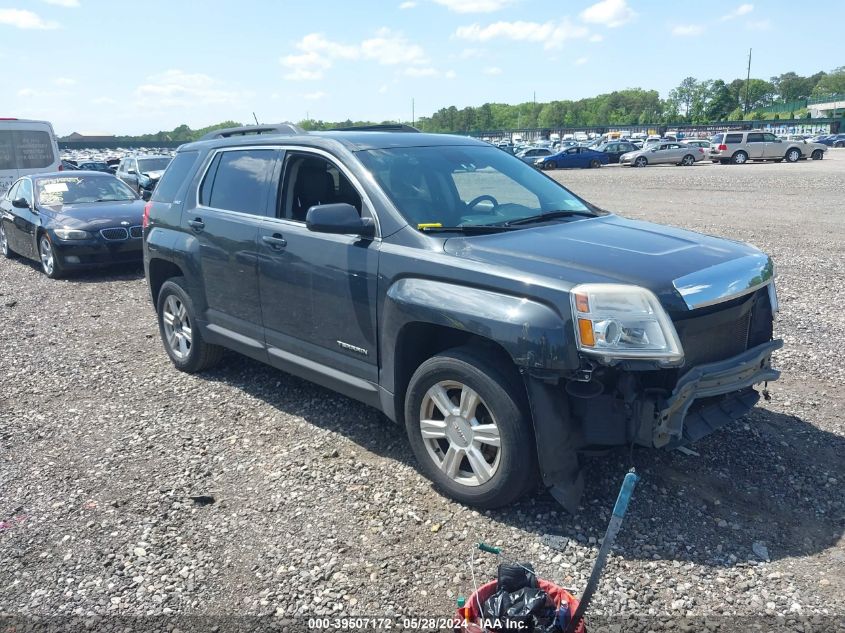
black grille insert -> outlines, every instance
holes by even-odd
[[[126,240],[128,237],[128,232],[126,228],[118,227],[113,227],[100,230],[100,233],[103,238],[109,241],[115,241]]]
[[[131,238],[137,239],[143,237],[143,226],[138,225],[130,227],[129,232]]]

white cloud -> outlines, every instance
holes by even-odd
[[[312,33],[305,36],[294,45],[301,53],[287,55],[280,58],[280,64],[289,70],[283,77],[289,80],[317,80],[322,78],[325,71],[329,69],[339,60],[369,60],[384,65],[396,65],[400,64],[417,65],[426,63],[427,59],[421,46],[409,42],[402,34],[384,28],[377,31],[373,37],[356,44],[346,44],[330,40],[320,33]]]
[[[502,21],[483,26],[475,24],[458,28],[455,33],[456,37],[472,41],[483,42],[506,39],[518,41],[543,42],[546,49],[559,48],[568,39],[581,39],[589,36],[589,30],[585,27],[572,24],[569,19],[565,18],[558,22],[551,21],[542,23],[522,21],[508,22]]]
[[[677,25],[671,29],[671,33],[673,36],[684,37],[691,37],[701,35],[705,30],[704,26],[695,24],[686,24],[684,25]]]
[[[50,30],[60,28],[59,24],[53,21],[46,21],[37,14],[28,10],[14,9],[0,9],[0,24],[6,24],[21,29],[27,29]]]
[[[318,100],[322,99],[327,96],[327,93],[323,91],[317,91],[303,94],[302,97],[307,100]]]
[[[446,7],[451,11],[464,14],[471,13],[489,13],[498,11],[514,4],[518,0],[433,0],[438,4]]]
[[[449,70],[444,75],[446,79],[454,79],[457,77],[457,73],[453,70]]]
[[[64,91],[38,90],[26,87],[19,90],[16,93],[18,97],[27,98],[55,98],[68,96],[68,92]]]
[[[190,73],[177,69],[170,69],[146,78],[146,82],[135,89],[136,105],[143,107],[191,107],[199,105],[216,104],[240,104],[246,95],[238,92],[222,88],[220,82],[207,75],[200,73]]]
[[[583,65],[587,63],[588,61],[588,57],[580,57],[576,59],[575,59],[573,63],[575,65]]]
[[[114,105],[118,103],[118,101],[112,98],[108,97],[99,97],[92,100],[91,99],[91,103],[95,105]]]
[[[748,29],[753,30],[766,31],[772,29],[772,22],[768,19],[762,19],[764,20],[752,21],[748,22],[746,26]]]
[[[485,68],[482,72],[486,75],[491,76],[498,76],[502,74],[502,69],[498,67],[493,66]]]
[[[464,48],[458,56],[462,59],[475,59],[485,57],[487,56],[487,52],[482,49],[478,48]]]
[[[387,84],[383,84],[378,90],[378,93],[381,94],[385,94],[388,92],[389,88]]]
[[[593,34],[588,38],[589,42],[596,43],[602,42],[604,39],[603,35],[599,34]]]
[[[725,15],[721,17],[721,21],[725,21],[729,20],[746,15],[752,12],[755,7],[751,4],[740,4],[737,8]]]
[[[71,86],[77,83],[75,79],[63,77],[59,77],[54,80],[54,83],[59,86]]]
[[[416,2],[412,0],[407,0],[409,1],[402,2],[399,6],[399,8],[405,10],[413,8],[417,6]]]
[[[612,28],[620,26],[630,21],[635,18],[637,14],[627,4],[626,0],[602,0],[588,7],[579,15],[583,21],[588,23],[599,24]]]
[[[79,0],[42,0],[45,2],[52,5],[59,6],[67,8],[78,8],[80,5]]]

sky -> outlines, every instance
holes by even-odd
[[[512,103],[582,98],[629,87],[656,89],[664,96],[685,77],[732,79],[745,76],[748,51],[752,47],[752,76],[767,78],[788,71],[810,74],[845,64],[842,42],[820,25],[845,23],[845,1],[819,0],[808,11],[784,0],[682,2],[675,0],[274,0],[0,0],[0,116],[50,120],[59,136],[73,131],[130,134],[169,130],[184,123],[196,129],[225,120],[271,122],[304,120],[411,120],[413,99],[415,116],[428,115],[444,106],[477,106],[487,102]]]

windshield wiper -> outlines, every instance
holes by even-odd
[[[510,227],[520,225],[529,224],[537,222],[543,222],[549,220],[574,216],[595,217],[595,214],[588,211],[574,210],[557,210],[506,222],[501,226]]]
[[[458,232],[468,234],[485,234],[501,232],[510,230],[509,226],[500,224],[498,225],[479,225],[447,226],[425,226],[419,229],[424,233]]]

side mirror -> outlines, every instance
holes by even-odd
[[[152,193],[151,191],[144,189],[141,194],[141,198],[145,201],[149,201],[151,199]]]
[[[12,201],[12,206],[16,208],[27,209],[31,208],[30,204],[25,198],[21,197]]]
[[[362,218],[354,206],[347,203],[335,203],[333,204],[317,205],[309,208],[306,215],[306,226],[309,231],[334,234],[352,234],[371,239],[375,234],[375,226],[372,218]]]

